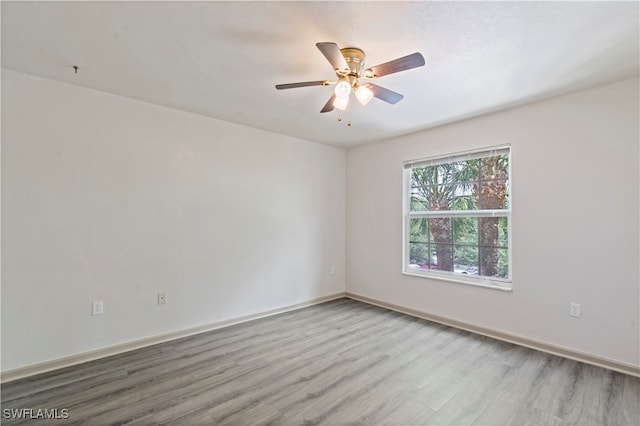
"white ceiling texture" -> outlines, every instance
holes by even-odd
[[[639,2],[155,2],[2,2],[2,67],[28,73],[312,141],[347,147],[408,133],[521,104],[638,75],[639,71]],[[374,98],[365,108],[353,100],[339,123],[337,110],[320,115],[335,86],[275,90],[274,84],[316,80],[335,80],[334,70],[314,44],[318,42],[335,42],[341,47],[357,46],[366,52],[366,67],[378,64],[418,51],[425,57],[426,66],[377,78],[375,83],[406,96],[394,106]]]

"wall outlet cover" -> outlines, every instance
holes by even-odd
[[[93,316],[102,315],[104,312],[104,308],[103,301],[94,301],[92,304],[92,314]]]
[[[575,317],[580,317],[581,315],[581,305],[577,303],[570,303],[569,315]]]

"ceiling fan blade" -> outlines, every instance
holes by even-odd
[[[378,77],[407,70],[425,65],[424,57],[418,52],[412,54],[378,65],[366,69],[364,75],[369,78]]]
[[[333,104],[336,97],[336,96],[337,95],[333,94],[328,101],[324,106],[320,112],[323,113],[332,111],[334,109],[334,105]]]
[[[313,81],[303,82],[284,84],[278,84],[275,86],[278,90],[295,88],[311,86],[325,86],[331,84],[331,82],[326,80],[322,80],[320,81]]]
[[[315,44],[321,52],[326,58],[335,70],[339,70],[340,71],[345,70],[349,71],[349,67],[342,54],[342,53],[336,43],[330,42],[320,42]]]
[[[373,93],[374,97],[375,97],[384,101],[391,104],[395,104],[404,98],[404,96],[398,93],[372,83],[366,83],[364,86],[370,89]]]

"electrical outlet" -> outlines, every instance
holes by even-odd
[[[161,292],[157,294],[158,300],[157,302],[159,306],[160,305],[166,304],[166,294],[165,292]]]
[[[581,305],[577,303],[572,303],[574,302],[570,303],[569,315],[575,317],[580,317],[581,315]]]
[[[333,265],[329,267],[329,274],[331,275],[335,275],[335,268]]]
[[[92,304],[92,315],[94,316],[101,315],[105,312],[104,311],[103,301],[94,301]]]

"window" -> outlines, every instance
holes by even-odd
[[[405,162],[403,271],[407,274],[419,275],[493,287],[510,288],[511,278],[510,209],[510,147],[504,146],[477,151],[455,154],[447,156]]]

